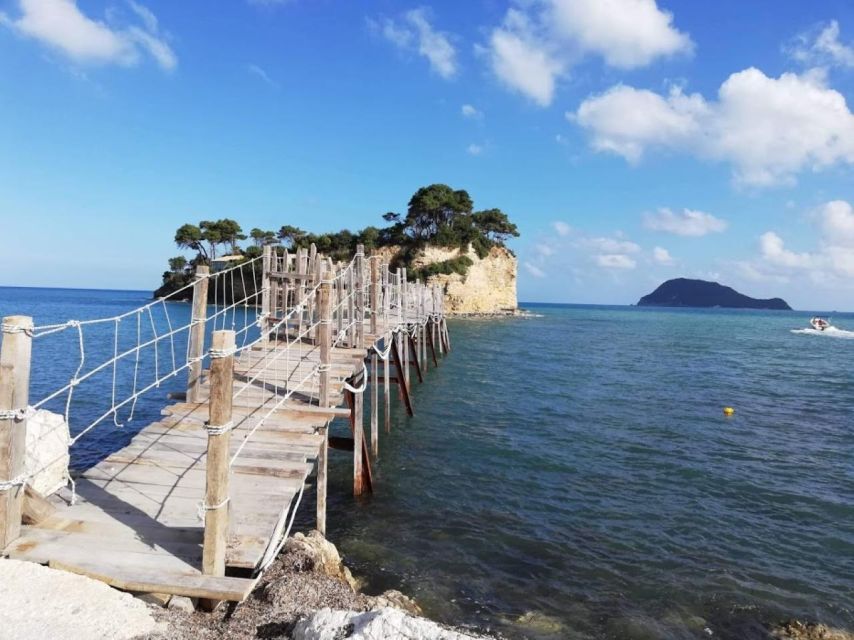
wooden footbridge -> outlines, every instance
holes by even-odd
[[[404,408],[412,415],[411,381],[420,380],[429,363],[435,366],[450,347],[440,289],[407,280],[405,269],[392,270],[379,256],[366,257],[361,246],[349,263],[335,263],[311,250],[286,251],[266,246],[262,256],[222,271],[199,266],[193,283],[164,299],[114,317],[35,326],[30,317],[13,316],[3,319],[0,359],[0,547],[4,555],[81,573],[127,591],[197,597],[208,607],[221,600],[242,601],[282,547],[309,482],[315,487],[317,528],[325,534],[328,456],[329,447],[352,451],[354,495],[372,491],[371,461],[377,459],[381,422],[390,430],[390,384],[395,384]],[[179,374],[187,376],[186,393],[173,393],[159,420],[139,429],[126,445],[85,469],[72,470],[76,444],[94,429],[133,413],[142,395],[164,394],[161,384]],[[28,398],[32,343],[69,332],[79,336],[79,364],[68,382],[35,403]],[[27,439],[28,423],[34,431],[56,407],[71,452],[45,460]],[[99,328],[113,333],[114,349],[99,363],[86,359],[87,336]],[[109,406],[93,411],[90,397],[79,412],[75,407],[85,385],[110,376],[95,397]],[[58,470],[64,483],[48,496],[38,490],[40,477]],[[349,420],[351,437],[329,437],[330,424],[336,417]],[[176,328],[176,301],[192,298],[192,316]],[[137,328],[129,348],[121,348],[121,323]],[[368,435],[364,426],[364,394],[371,393]],[[51,364],[35,361],[34,373]]]

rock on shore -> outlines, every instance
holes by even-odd
[[[143,602],[126,593],[115,590],[103,583],[81,576],[32,563],[8,559],[0,559],[0,640],[43,640],[53,638],[63,638],[69,640],[121,640],[156,634],[160,631],[165,631],[165,627],[159,627],[151,609]]]
[[[475,636],[468,635],[446,629],[431,621],[421,618],[411,616],[400,610],[386,607],[362,613],[327,609],[320,610],[300,620],[295,626],[292,636],[294,640],[337,640],[341,638],[347,638],[351,640],[387,640],[391,639],[410,640],[474,640]]]

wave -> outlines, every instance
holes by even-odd
[[[850,331],[839,329],[833,326],[831,326],[822,331],[810,328],[792,329],[791,332],[795,334],[801,334],[835,338],[844,339],[854,339],[854,331]]]

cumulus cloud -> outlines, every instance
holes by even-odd
[[[605,237],[594,237],[583,240],[583,243],[595,250],[604,253],[609,253],[632,254],[640,252],[641,249],[639,245],[633,242],[617,238]]]
[[[812,282],[841,285],[849,284],[854,276],[854,207],[846,201],[838,200],[825,203],[816,209],[812,216],[820,235],[817,247],[811,251],[798,252],[788,248],[783,237],[771,230],[761,235],[758,242],[759,254],[755,260],[741,263],[742,272],[751,279],[785,281],[794,276],[808,276]]]
[[[482,154],[483,150],[482,146],[472,143],[467,148],[467,153],[473,156],[477,156]]]
[[[564,237],[568,236],[572,232],[572,228],[568,223],[561,221],[555,221],[552,225],[556,232],[559,236]]]
[[[673,265],[675,262],[673,258],[670,254],[668,250],[661,247],[656,246],[653,250],[652,255],[654,262],[660,265],[667,266]]]
[[[479,119],[483,117],[483,113],[471,104],[464,104],[461,108],[461,113],[464,117],[474,119]]]
[[[716,101],[708,101],[698,94],[685,95],[678,87],[664,95],[619,84],[602,94],[589,97],[568,118],[590,132],[593,149],[621,155],[630,162],[638,162],[646,151],[656,149],[686,152],[700,157],[731,163],[736,183],[759,187],[793,183],[797,174],[806,170],[818,171],[835,165],[854,163],[854,118],[842,94],[827,86],[825,74],[815,70],[803,74],[785,73],[778,78],[769,77],[757,69],[751,68],[731,75],[720,87]]]
[[[523,263],[523,266],[528,273],[534,277],[539,278],[543,278],[547,275],[541,268],[527,261]]]
[[[157,19],[149,9],[135,2],[129,2],[129,6],[139,23],[121,27],[111,26],[102,21],[88,17],[79,8],[75,0],[18,0],[20,16],[13,17],[0,12],[0,22],[18,34],[38,41],[79,64],[117,64],[123,66],[137,65],[143,54],[147,54],[154,59],[161,68],[168,71],[177,67],[177,57],[160,30]]]
[[[644,215],[644,226],[648,229],[681,236],[696,237],[704,236],[710,233],[717,233],[722,232],[728,227],[727,222],[710,214],[695,210],[685,209],[677,213],[668,208],[661,208],[654,214],[649,213]]]
[[[596,256],[595,255],[596,264],[600,267],[608,269],[629,270],[636,268],[637,264],[635,259],[629,256],[622,254],[601,254]]]
[[[854,67],[854,48],[839,41],[840,29],[838,22],[834,20],[829,23],[800,34],[793,39],[786,48],[786,52],[795,60],[809,66],[829,66]]]
[[[458,73],[457,52],[448,34],[436,30],[430,22],[430,12],[425,6],[407,11],[397,20],[386,18],[377,21],[368,19],[369,28],[379,33],[387,40],[402,50],[415,52],[427,59],[432,70],[444,79],[451,79]]]
[[[552,103],[557,82],[567,75],[573,65],[588,55],[598,56],[610,67],[629,69],[645,66],[662,57],[692,52],[693,44],[689,36],[674,27],[672,14],[659,8],[655,0],[528,0],[508,9],[501,24],[491,31],[486,44],[481,49],[485,54],[495,76],[510,89],[520,93],[542,107]]]

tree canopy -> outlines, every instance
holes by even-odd
[[[397,264],[409,267],[423,246],[432,245],[461,249],[464,253],[470,245],[480,258],[486,257],[492,247],[503,246],[510,238],[519,236],[517,227],[502,210],[497,208],[475,211],[473,201],[467,191],[454,189],[445,184],[433,184],[418,189],[409,200],[405,216],[392,210],[381,216],[388,225],[383,227],[369,226],[357,231],[345,229],[335,232],[311,233],[290,224],[282,225],[277,232],[256,227],[249,232],[250,246],[241,249],[240,242],[248,238],[234,219],[204,220],[195,225],[188,223],[178,228],[174,239],[177,247],[197,252],[191,262],[180,256],[169,260],[170,271],[164,273],[164,286],[169,283],[177,285],[191,277],[187,267],[212,262],[223,247],[235,255],[244,255],[247,259],[259,256],[264,245],[279,244],[288,249],[306,248],[315,243],[319,252],[339,260],[349,259],[360,243],[368,250],[388,246],[400,247]],[[472,262],[466,255],[423,269],[416,275],[427,276],[439,273],[465,273]]]

